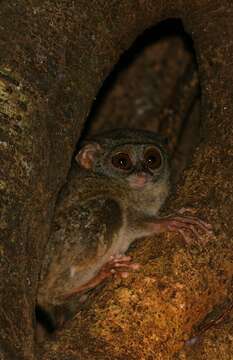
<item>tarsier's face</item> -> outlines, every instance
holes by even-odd
[[[156,135],[150,132],[130,130],[115,130],[110,133],[106,135],[99,136],[94,141],[85,144],[78,154],[76,158],[81,166],[98,174],[119,179],[128,183],[131,188],[142,189],[146,186],[157,182],[168,175],[168,166],[167,157],[163,147]]]
[[[130,187],[139,189],[150,183],[155,181],[160,175],[163,171],[164,164],[164,160],[163,155],[160,149],[156,146],[151,144],[147,145],[141,144],[128,144],[116,147],[112,152],[110,152],[105,160],[105,165],[111,172],[112,176],[124,179],[128,181]]]

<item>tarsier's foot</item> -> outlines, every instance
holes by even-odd
[[[132,258],[129,256],[118,254],[119,255],[111,256],[111,257],[109,261],[102,267],[99,273],[100,278],[102,275],[104,278],[108,277],[112,275],[121,276],[119,277],[125,278],[129,275],[129,271],[136,270],[140,268],[140,264],[131,262]]]
[[[212,229],[212,225],[202,220],[197,217],[193,216],[184,215],[185,212],[194,212],[194,209],[188,209],[182,208],[177,215],[171,215],[157,220],[159,222],[154,224],[155,228],[158,232],[169,231],[175,231],[180,233],[184,239],[186,243],[190,244],[194,241],[197,241],[203,243],[207,242],[210,235],[213,235]]]
[[[136,270],[140,268],[140,264],[136,263],[131,263],[131,258],[132,257],[119,254],[118,255],[112,256],[111,256],[109,261],[103,265],[101,269],[99,271],[90,281],[83,285],[74,289],[68,293],[64,294],[64,298],[68,298],[74,295],[84,293],[92,289],[101,284],[104,280],[113,275],[115,276],[119,276],[123,278],[125,278],[129,275],[129,271],[134,270]]]

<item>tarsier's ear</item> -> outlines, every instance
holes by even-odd
[[[81,148],[78,153],[75,157],[76,160],[80,166],[86,169],[91,169],[94,161],[94,159],[97,153],[101,150],[101,146],[97,143],[93,143],[88,143]]]

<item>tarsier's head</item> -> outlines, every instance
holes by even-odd
[[[156,134],[149,131],[130,129],[116,129],[95,136],[81,144],[80,150],[76,156],[76,160],[80,166],[97,174],[116,178],[127,182],[131,188],[138,189],[142,189],[146,186],[156,182],[169,179],[169,168],[167,154],[164,148],[162,139]]]

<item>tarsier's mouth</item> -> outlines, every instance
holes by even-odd
[[[152,175],[147,172],[139,172],[130,176],[129,177],[129,183],[131,187],[137,189],[141,189],[148,183],[152,180]]]

